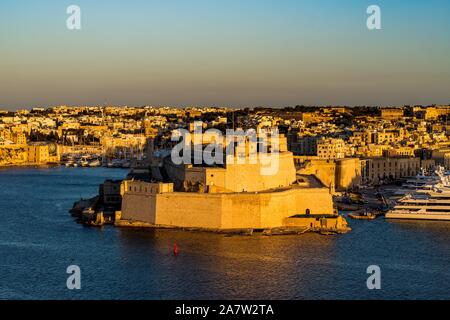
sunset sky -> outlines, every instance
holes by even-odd
[[[141,0],[116,1],[110,0],[0,0],[0,109],[15,109],[35,106],[112,104],[121,105],[151,105],[284,106],[301,104],[316,105],[388,105],[450,103],[450,0],[411,1],[317,0]],[[369,31],[366,26],[367,7],[372,4],[380,5],[382,15],[382,30]],[[74,32],[66,28],[66,8],[72,4],[80,5],[82,29]]]

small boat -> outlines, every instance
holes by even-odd
[[[97,159],[89,163],[89,166],[92,167],[97,167],[101,166],[101,162]]]
[[[348,216],[353,219],[358,220],[373,220],[377,218],[377,215],[375,214],[349,214]]]
[[[82,167],[86,167],[89,166],[89,162],[85,160],[81,160],[80,163],[80,164]]]
[[[348,214],[348,215],[351,219],[360,220],[372,220],[376,219],[378,215],[375,213],[371,213],[366,211],[368,210],[364,209],[362,210],[356,211],[356,212],[352,214]]]

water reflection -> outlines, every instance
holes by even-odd
[[[0,170],[0,273],[0,299],[215,299],[450,299],[450,222],[396,221],[377,220],[373,221],[350,221],[353,231],[341,236],[323,236],[316,234],[273,237],[258,235],[249,237],[187,232],[175,230],[137,230],[108,227],[100,228],[88,228],[74,223],[67,211],[75,200],[95,194],[99,183],[107,178],[120,179],[127,173],[122,170],[90,169],[83,170],[62,168],[52,169],[23,168]],[[81,265],[82,273],[82,291],[76,292],[65,289],[66,269],[69,264]],[[382,290],[372,292],[366,288],[367,267],[374,264],[380,266],[382,271]],[[178,244],[179,256],[173,257],[173,242]]]
[[[261,297],[284,298],[307,298],[310,292],[315,291],[320,284],[323,274],[316,271],[333,264],[329,264],[336,238],[311,234],[307,234],[300,237],[296,236],[275,237],[259,236],[246,237],[238,236],[229,237],[222,235],[203,233],[196,233],[172,230],[129,230],[121,229],[120,233],[121,245],[121,253],[131,265],[145,261],[145,267],[150,272],[169,275],[163,285],[174,292],[186,290],[193,286],[197,289],[190,293],[190,297],[199,299],[210,298],[256,299]],[[172,251],[174,242],[177,243],[180,254],[174,258]]]

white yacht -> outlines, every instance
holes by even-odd
[[[409,179],[403,184],[401,188],[396,190],[395,193],[397,195],[404,195],[411,192],[415,192],[418,190],[432,190],[436,184],[442,183],[442,179],[446,177],[443,167],[438,167],[437,170],[430,175],[426,174],[424,169],[421,168],[421,171],[414,177]]]
[[[399,200],[392,210],[388,211],[385,216],[388,219],[406,219],[429,220],[450,220],[450,179],[448,175],[445,175],[443,171],[437,171],[436,174],[440,179],[432,185],[427,184],[407,195]]]

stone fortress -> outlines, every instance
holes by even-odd
[[[116,212],[115,225],[123,227],[150,227],[195,229],[213,231],[242,230],[261,231],[270,233],[275,230],[284,230],[288,232],[313,231],[344,232],[349,230],[345,219],[333,208],[332,191],[313,175],[300,175],[296,173],[293,154],[288,151],[285,136],[279,135],[276,149],[268,139],[269,152],[264,155],[276,157],[277,170],[268,175],[261,174],[267,165],[259,149],[255,151],[256,161],[250,162],[251,153],[248,140],[243,148],[238,147],[233,150],[235,157],[225,156],[223,165],[191,164],[175,164],[168,152],[157,158],[152,158],[150,169],[150,179],[144,179],[136,171],[120,184],[120,194],[122,198],[121,211]],[[205,151],[205,143],[212,139],[203,139],[201,149]],[[238,153],[243,156],[245,161],[238,160]],[[194,147],[196,139],[191,143]]]

